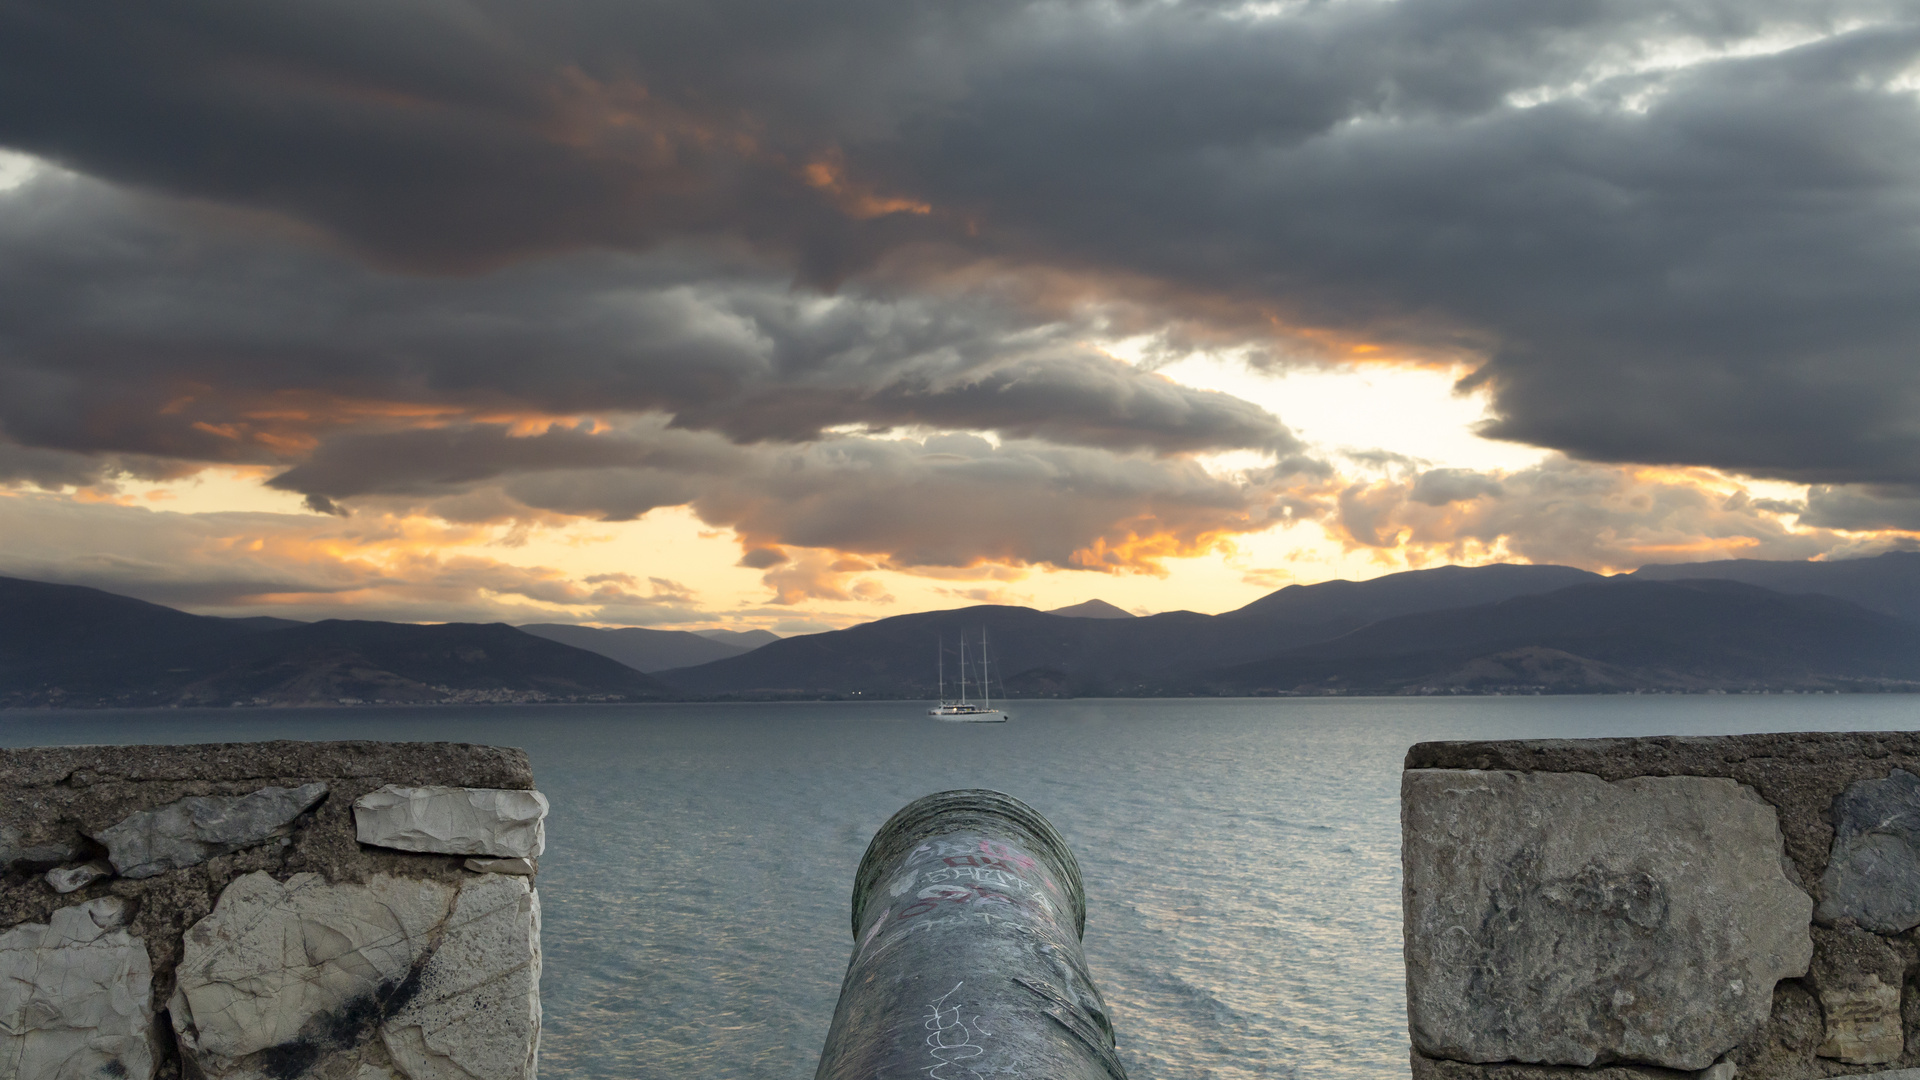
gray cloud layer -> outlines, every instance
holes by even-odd
[[[949,434],[918,440],[843,436],[799,446],[736,446],[717,437],[643,423],[599,435],[557,426],[535,435],[513,436],[501,425],[342,436],[273,481],[274,486],[326,499],[353,498],[385,510],[428,510],[448,520],[485,520],[534,510],[611,520],[631,519],[659,506],[691,505],[705,520],[737,529],[751,550],[746,564],[767,570],[785,561],[773,550],[785,544],[858,553],[906,567],[966,566],[980,559],[1094,568],[1137,568],[1153,557],[1198,548],[1216,536],[1257,530],[1286,516],[1277,499],[1291,472],[1270,469],[1255,477],[1218,477],[1187,460],[1131,456],[1031,442],[992,443],[975,435]],[[1143,539],[1158,545],[1144,552],[1133,549]],[[501,497],[475,498],[479,486]]]
[[[781,278],[708,259],[587,254],[462,278],[397,275],[224,218],[116,194],[86,180],[51,175],[0,201],[0,425],[22,444],[77,450],[155,454],[207,460],[282,460],[302,450],[270,439],[276,428],[312,432],[369,421],[373,404],[399,419],[434,407],[494,413],[668,412],[684,427],[718,431],[738,440],[805,440],[838,425],[968,428],[1111,449],[1171,452],[1256,448],[1289,454],[1300,445],[1276,417],[1230,395],[1186,388],[1093,352],[1076,342],[1085,325],[1035,326],[990,296],[888,297],[851,288],[832,298],[793,293]]]
[[[1333,339],[1478,354],[1499,415],[1489,432],[1595,460],[1707,465],[1821,485],[1808,521],[1910,520],[1849,502],[1857,485],[1920,485],[1920,22],[1906,3],[1425,0],[1215,4],[696,0],[460,4],[357,0],[303,7],[0,2],[0,140],[105,181],[45,176],[0,204],[0,428],[9,440],[0,474],[65,483],[89,468],[166,469],[166,459],[286,463],[282,484],[316,499],[448,499],[481,485],[525,506],[618,517],[689,498],[772,543],[841,542],[829,511],[887,533],[885,515],[758,479],[782,455],[809,477],[837,453],[833,484],[915,474],[895,441],[834,435],[905,427],[992,431],[1011,443],[966,465],[1028,494],[1063,474],[1090,516],[1060,507],[1061,549],[1114,534],[1131,490],[1203,492],[1168,455],[1252,447],[1305,466],[1281,419],[1235,398],[1177,387],[1092,352],[1083,342],[1115,325],[1244,345],[1277,364]],[[565,426],[509,445],[489,417],[665,414],[719,461],[660,463],[667,437],[607,438]],[[1496,498],[1474,477],[1433,475],[1405,493],[1406,507]],[[902,530],[892,551],[935,563],[960,557]],[[990,509],[992,483],[962,484],[957,465],[937,489]],[[1218,504],[1257,517],[1265,488],[1247,481]],[[889,478],[864,488],[872,499],[919,505]]]

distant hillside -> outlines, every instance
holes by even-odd
[[[1889,552],[1876,557],[1819,562],[1800,561],[1730,560],[1699,563],[1659,564],[1643,567],[1631,576],[1645,580],[1718,579],[1738,581],[1786,593],[1816,593],[1841,598],[1882,613],[1920,623],[1920,552]]]
[[[639,628],[601,628],[546,623],[523,625],[518,628],[529,634],[599,654],[642,672],[655,672],[671,668],[695,665],[742,654],[751,649],[690,632]]]
[[[1082,618],[1018,607],[988,606],[898,616],[844,630],[784,639],[741,657],[659,673],[664,680],[690,695],[793,696],[841,695],[931,697],[934,693],[936,649],[942,640],[952,650],[963,631],[972,642],[986,629],[1001,679],[1009,693],[1034,696],[1156,695],[1192,685],[1197,672],[1273,656],[1283,650],[1335,637],[1385,617],[1553,590],[1602,577],[1567,567],[1501,566],[1423,570],[1366,581],[1291,586],[1236,611],[1213,617],[1185,611],[1130,618]]]
[[[1412,613],[1488,603],[1523,595],[1540,594],[1575,585],[1603,581],[1603,576],[1575,568],[1553,565],[1495,564],[1477,567],[1448,566],[1386,575],[1364,581],[1341,580],[1285,587],[1221,617],[1234,620],[1281,621],[1291,625],[1326,627],[1330,636],[1378,620]]]
[[[1664,582],[1618,578],[1535,596],[1383,620],[1335,639],[1292,649],[1266,660],[1210,672],[1199,682],[1215,692],[1328,692],[1393,693],[1459,689],[1520,688],[1557,692],[1633,689],[1920,689],[1920,627],[1829,596],[1783,594],[1743,583],[1715,580]]]
[[[1092,599],[1079,604],[1048,610],[1047,614],[1079,618],[1125,619],[1136,618],[1134,614],[1102,600]]]
[[[270,616],[249,616],[247,617],[228,617],[226,621],[256,630],[267,630],[288,628],[307,624],[301,621]]]
[[[782,640],[780,636],[764,629],[759,629],[748,631],[734,631],[722,629],[711,629],[692,632],[699,636],[736,646],[744,650],[750,650],[772,642]]]
[[[449,624],[432,626],[336,620],[263,628],[260,622],[199,616],[89,588],[0,577],[0,705],[110,706],[268,704],[328,704],[346,700],[408,702],[654,699],[668,693],[658,681],[604,657],[523,633],[503,624]]]
[[[1831,564],[1723,563],[1688,568],[1769,576],[1808,589],[1797,594],[1723,579],[1659,580],[1666,567],[1611,579],[1564,567],[1452,567],[1284,589],[1218,617],[1183,611],[1124,617],[992,605],[898,616],[844,630],[769,641],[750,651],[706,635],[635,628],[607,630],[569,626],[442,625],[201,617],[93,589],[0,579],[0,705],[322,704],[343,701],[425,702],[933,696],[939,655],[952,688],[962,636],[976,664],[983,632],[989,641],[996,697],[1224,694],[1800,689],[1920,690],[1920,623],[1899,618],[1901,581],[1920,555]],[[1812,589],[1871,591],[1883,611]],[[720,657],[660,670],[675,658]]]

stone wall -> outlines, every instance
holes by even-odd
[[[1920,1032],[1920,733],[1818,733],[1709,737],[1420,744],[1408,751],[1402,789],[1405,943],[1414,1080],[1621,1080],[1696,1076],[1711,1080],[1785,1080],[1872,1075],[1888,1080],[1920,1080]]]
[[[522,751],[456,744],[270,742],[197,746],[70,747],[0,751],[0,1077],[21,1080],[523,1080],[534,1077],[539,1036],[539,901],[533,885],[547,811]]]

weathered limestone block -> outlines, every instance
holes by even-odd
[[[1831,854],[1821,882],[1822,900],[1817,913],[1823,923],[1849,917],[1865,928],[1883,934],[1897,934],[1920,924],[1920,777],[1901,769],[1893,769],[1886,778],[1862,780],[1850,785],[1833,803],[1834,836]]]
[[[534,1075],[541,1017],[538,990],[541,963],[538,895],[521,876],[489,876],[462,886],[445,934],[420,973],[417,992],[380,1029],[390,1056],[409,1080],[520,1080]]]
[[[1425,1056],[1471,1062],[1512,1061],[1567,1065],[1635,1062],[1702,1071],[1768,1022],[1775,982],[1808,971],[1812,900],[1787,877],[1776,812],[1749,789],[1728,779],[1696,777],[1633,778],[1610,783],[1590,774],[1418,769],[1403,774],[1403,848],[1409,1019],[1414,1045]]]
[[[151,810],[137,812],[92,836],[108,848],[110,861],[120,876],[139,879],[198,864],[224,854],[290,834],[296,818],[324,798],[329,788],[323,783],[308,783],[297,788],[267,787],[243,796],[191,796]]]
[[[288,1080],[300,1076],[352,1076],[378,1080],[522,1080],[531,1076],[538,1033],[538,904],[525,879],[488,875],[457,886],[437,881],[376,875],[366,884],[328,884],[314,874],[296,874],[283,885],[260,871],[229,884],[210,914],[189,930],[169,1007],[183,1056],[211,1080]]]
[[[450,910],[453,888],[437,882],[377,876],[366,885],[330,885],[315,874],[295,874],[284,885],[262,871],[237,878],[220,896],[212,913],[188,930],[170,1011],[183,1048],[211,1074],[233,1075],[232,1060],[278,1048],[278,1058],[316,1056],[326,1048],[318,1032],[327,1027],[354,1027],[353,1017],[376,1017],[400,991]]]
[[[55,911],[47,924],[23,924],[0,936],[0,1075],[13,1080],[87,1080],[96,1077],[151,1080],[155,1057],[152,1044],[151,965],[144,942],[122,929],[127,911],[123,900],[105,897]]]
[[[544,794],[529,790],[440,787],[405,787],[389,785],[356,800],[353,809],[359,843],[407,851],[510,858],[536,858],[544,852],[544,820],[549,806]]]

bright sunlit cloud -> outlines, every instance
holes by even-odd
[[[1162,374],[1193,387],[1224,392],[1258,404],[1279,416],[1299,437],[1325,453],[1385,450],[1434,465],[1481,469],[1522,469],[1544,458],[1543,450],[1479,437],[1473,429],[1489,416],[1488,400],[1482,393],[1460,394],[1453,387],[1462,373],[1423,368],[1378,366],[1297,368],[1270,374],[1229,358],[1197,354],[1159,369]]]

